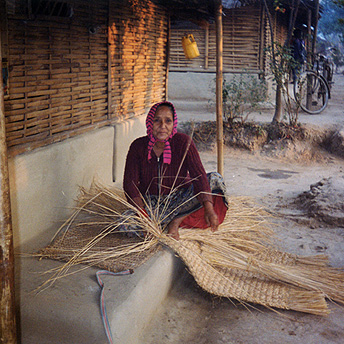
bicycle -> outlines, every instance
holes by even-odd
[[[333,83],[333,63],[326,57],[320,54],[316,54],[312,70],[307,70],[299,75],[299,76],[294,84],[294,96],[301,109],[310,114],[317,114],[323,111],[328,104],[328,101],[331,97],[331,87]]]

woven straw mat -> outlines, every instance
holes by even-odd
[[[100,233],[100,229],[89,226],[86,228],[71,228],[64,233],[59,234],[52,244],[41,250],[38,254],[42,257],[64,261],[68,261],[87,244]],[[111,258],[104,259],[96,263],[92,260],[92,265],[112,272],[117,272],[129,269],[134,269],[141,265],[161,249],[161,245],[158,244],[142,252],[129,254],[115,259]],[[92,249],[84,255],[88,256],[94,253],[101,253],[110,248],[114,250],[122,245],[139,243],[143,239],[135,238],[129,238],[117,233],[112,234],[108,234],[92,247]]]

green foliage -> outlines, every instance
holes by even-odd
[[[344,0],[334,0],[333,3],[337,5],[339,7],[340,7],[344,8]]]
[[[282,46],[279,42],[275,42],[273,47],[269,46],[266,50],[268,55],[272,56],[272,49],[274,48],[275,60],[271,58],[269,63],[271,71],[273,75],[273,79],[278,85],[283,86],[288,78],[290,73],[293,68],[299,68],[300,64],[296,62],[292,55],[290,47]]]
[[[278,12],[285,13],[286,11],[285,4],[282,3],[278,0],[274,0],[273,5],[274,10]]]
[[[247,74],[240,74],[239,76],[235,76],[229,81],[223,80],[223,115],[225,120],[232,126],[238,120],[242,123],[246,122],[250,113],[258,109],[260,102],[266,101],[267,89],[267,85],[265,80],[256,78],[255,76]]]

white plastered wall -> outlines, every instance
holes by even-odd
[[[11,197],[11,206],[15,248],[22,247],[37,247],[49,240],[61,224],[72,213],[80,186],[89,187],[95,178],[106,185],[113,184],[112,172],[113,160],[114,127],[105,127],[85,134],[26,153],[14,157],[9,160],[10,187]]]
[[[133,141],[138,137],[146,135],[146,128],[145,123],[146,115],[141,115],[143,116],[136,117],[117,124],[116,123],[115,130],[114,155],[114,163],[113,170],[114,180],[118,185],[122,186],[122,182],[125,164],[126,156],[131,143]]]
[[[168,99],[175,105],[177,113],[183,115],[183,113],[190,114],[186,117],[189,118],[193,114],[193,119],[200,120],[209,120],[209,114],[215,114],[216,110],[215,106],[216,100],[215,87],[216,73],[212,72],[169,72]],[[268,99],[265,106],[271,107],[269,104],[274,102],[274,93],[275,88],[272,84],[271,78],[268,78]],[[229,82],[234,77],[238,77],[240,74],[224,73],[223,78]]]
[[[115,125],[95,130],[79,136],[10,158],[9,163],[12,220],[13,226],[15,248],[22,250],[42,247],[48,243],[59,227],[71,214],[77,198],[80,186],[88,188],[94,179],[107,186],[122,187],[123,174],[126,156],[130,144],[135,138],[145,135],[145,116],[140,116]]]

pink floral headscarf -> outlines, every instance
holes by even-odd
[[[165,143],[163,154],[163,162],[167,164],[171,164],[171,157],[172,155],[169,140],[171,138],[177,133],[177,122],[178,124],[177,115],[174,106],[171,102],[163,101],[153,105],[150,110],[147,116],[146,121],[147,134],[149,138],[148,149],[148,160],[152,159],[151,158],[151,153],[154,145],[157,140],[153,135],[153,121],[156,111],[159,106],[165,105],[170,106],[173,110],[173,129],[171,134],[165,141],[160,141]]]

